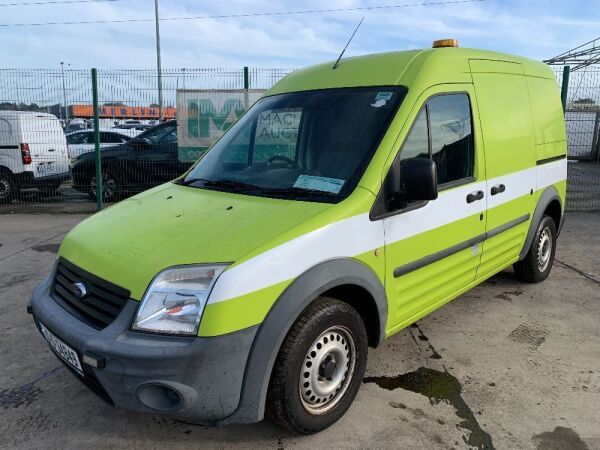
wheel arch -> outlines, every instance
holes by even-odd
[[[356,308],[365,323],[369,337],[369,345],[375,347],[385,338],[385,329],[387,321],[387,297],[382,283],[368,265],[351,258],[340,258],[326,261],[314,266],[295,279],[276,301],[259,328],[247,360],[239,406],[233,414],[219,422],[219,426],[234,423],[251,423],[263,420],[267,393],[274,363],[280,348],[290,328],[304,310],[318,297],[324,295],[341,300]]]
[[[544,215],[549,215],[553,220],[556,226],[557,232],[559,234],[564,222],[564,215],[563,202],[557,190],[554,186],[548,186],[542,193],[535,208],[528,232],[522,249],[519,256],[519,260],[523,260],[526,256],[532,244],[538,226]]]

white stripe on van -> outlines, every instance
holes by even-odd
[[[468,204],[465,200],[469,193],[478,190],[484,191],[488,202],[494,207],[528,194],[532,188],[539,190],[566,179],[566,159],[563,159],[492,179],[487,181],[476,182],[451,190],[441,192],[439,198],[416,210],[387,219],[371,222],[368,213],[360,214],[325,226],[280,245],[225,271],[219,278],[210,295],[208,303],[215,303],[231,299],[295,278],[318,263],[334,258],[351,257],[373,250],[384,245],[384,232],[388,243],[393,243],[448,224],[474,214],[484,212],[486,208],[485,199]],[[489,196],[489,190],[494,184],[504,184],[507,190],[499,196]]]

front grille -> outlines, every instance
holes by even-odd
[[[94,328],[101,330],[113,322],[127,302],[130,295],[129,291],[99,278],[61,258],[58,263],[56,272],[52,287],[53,298],[65,309],[80,320]],[[86,294],[81,297],[75,295],[74,290],[75,283],[81,283],[85,286]]]

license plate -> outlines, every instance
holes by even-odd
[[[46,175],[54,173],[56,170],[55,164],[51,163],[47,163],[45,164],[41,164],[37,165],[36,169],[39,175]]]
[[[66,344],[51,332],[40,322],[40,327],[43,335],[52,349],[70,366],[83,376],[83,370],[76,351]]]

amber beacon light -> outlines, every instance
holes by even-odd
[[[435,40],[433,43],[432,48],[454,47],[459,47],[457,39],[442,39],[440,40]]]

